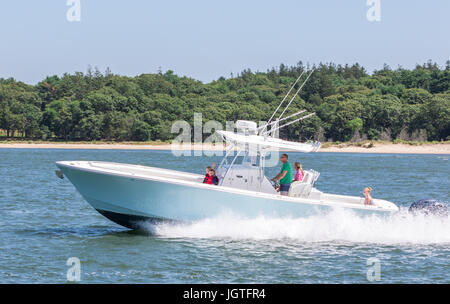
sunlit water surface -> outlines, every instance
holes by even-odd
[[[381,283],[450,283],[450,219],[411,216],[406,210],[411,203],[421,198],[433,198],[449,202],[449,182],[450,164],[448,155],[394,155],[319,153],[311,154],[290,154],[290,161],[301,161],[305,168],[313,168],[322,173],[316,187],[325,192],[360,196],[363,186],[372,186],[374,196],[392,201],[402,208],[401,212],[389,218],[363,218],[342,210],[336,210],[329,214],[304,218],[240,218],[229,212],[216,217],[186,225],[165,224],[158,226],[148,225],[148,234],[132,232],[105,219],[84,201],[69,181],[56,178],[54,162],[58,160],[100,160],[148,165],[185,171],[203,173],[205,165],[219,161],[221,157],[176,157],[165,151],[28,149],[0,149],[0,283],[66,283],[68,257],[78,257],[81,262],[81,282],[86,283],[367,283],[368,259],[377,257],[381,264]],[[274,176],[279,168],[269,168],[266,174]]]

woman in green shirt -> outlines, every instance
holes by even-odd
[[[280,158],[280,160],[283,164],[280,172],[277,176],[272,179],[274,181],[278,181],[279,179],[280,185],[280,194],[283,195],[287,196],[289,191],[290,186],[292,181],[292,170],[291,166],[288,161],[288,155],[286,154],[282,154]]]

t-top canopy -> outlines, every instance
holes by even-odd
[[[248,135],[236,133],[228,131],[217,131],[226,141],[237,146],[247,144],[251,145],[253,149],[261,149],[274,148],[282,150],[287,150],[301,152],[314,152],[318,151],[321,145],[319,142],[302,143],[292,142],[271,137],[267,136],[253,135]]]

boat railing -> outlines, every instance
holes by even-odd
[[[238,150],[235,156],[230,164],[226,166],[223,165],[223,160],[222,162],[219,168],[219,169],[226,168],[225,172],[223,175],[221,174],[219,182],[219,186],[221,186],[229,173],[231,168],[232,168],[238,157],[242,151],[238,146]],[[231,152],[232,148],[230,148],[225,157],[226,158],[227,158],[228,154],[228,152]],[[224,161],[227,162],[226,160]]]

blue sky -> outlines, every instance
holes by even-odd
[[[370,71],[381,68],[385,62],[393,67],[401,66],[411,68],[430,59],[444,65],[450,58],[450,0],[381,0],[381,22],[369,22],[366,17],[368,7],[365,0],[281,0],[277,1],[255,0],[228,1],[180,0],[155,1],[147,0],[81,0],[81,22],[68,22],[66,18],[67,9],[66,0],[2,0],[0,4],[0,78],[12,77],[33,85],[48,75],[61,75],[65,72],[86,71],[89,64],[103,71],[109,66],[114,73],[133,76],[143,73],[155,73],[160,66],[163,71],[171,69],[180,75],[186,75],[206,82],[250,68],[254,71],[264,71],[281,63],[293,65],[300,61],[314,63],[324,62],[351,63],[358,62]]]

